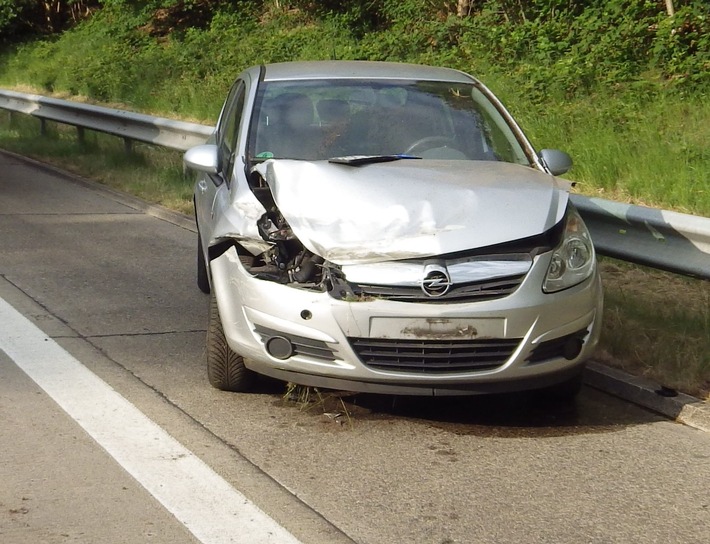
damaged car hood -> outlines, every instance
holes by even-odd
[[[543,233],[562,219],[568,200],[568,188],[563,181],[528,167],[502,162],[420,160],[416,159],[354,166],[323,161],[269,160],[255,167],[269,185],[276,205],[302,244],[314,253],[334,263],[344,265],[433,256],[494,245]]]

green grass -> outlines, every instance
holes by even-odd
[[[647,101],[631,102],[631,97],[591,97],[562,104],[546,114],[540,111],[538,116],[528,116],[526,126],[531,136],[540,146],[561,148],[569,152],[576,163],[568,177],[579,182],[578,188],[581,192],[614,200],[626,201],[710,217],[710,102],[701,98],[684,98],[657,95]]]
[[[564,21],[539,20],[537,25],[506,28],[490,24],[499,16],[492,12],[465,19],[434,16],[433,3],[407,2],[382,5],[392,23],[376,29],[359,28],[355,12],[316,16],[312,10],[279,8],[279,3],[264,5],[256,17],[247,5],[218,10],[210,24],[202,28],[182,28],[166,35],[153,35],[154,20],[138,4],[131,9],[101,9],[77,27],[60,35],[0,48],[0,87],[30,89],[38,93],[82,97],[128,109],[213,124],[229,87],[238,72],[249,65],[268,62],[335,58],[407,61],[454,67],[477,75],[500,96],[538,148],[560,148],[570,153],[576,163],[568,178],[578,181],[581,193],[710,216],[710,102],[706,86],[679,87],[665,77],[662,63],[636,66],[636,41],[623,42],[624,33],[601,36],[595,29],[595,12],[590,6],[588,36],[581,27],[571,34]],[[620,13],[602,12],[635,32],[637,25]],[[557,44],[568,56],[554,54],[545,62],[545,48]],[[581,32],[586,38],[575,45],[557,43]],[[567,23],[581,26],[583,21],[577,18]],[[623,64],[619,53],[631,55]]]

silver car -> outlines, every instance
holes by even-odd
[[[304,385],[349,391],[419,395],[454,395],[537,389],[572,398],[579,390],[584,361],[592,354],[599,336],[602,313],[602,289],[590,234],[569,200],[570,183],[555,177],[571,167],[569,155],[555,150],[535,151],[516,123],[492,93],[476,79],[457,70],[394,63],[322,61],[255,66],[240,74],[226,99],[214,134],[207,144],[190,149],[184,156],[186,166],[196,172],[194,199],[198,234],[198,286],[212,297],[207,338],[207,364],[210,383],[221,390],[248,391],[257,373]]]

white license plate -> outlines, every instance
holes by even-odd
[[[479,318],[475,319],[463,318],[411,318],[389,317],[373,317],[370,321],[370,337],[375,338],[437,339],[441,340],[499,338],[505,338],[506,319],[502,318]]]

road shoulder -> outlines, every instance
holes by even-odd
[[[710,404],[692,396],[666,388],[646,378],[631,375],[617,369],[606,366],[596,362],[592,362],[587,365],[585,376],[585,383],[590,386],[661,414],[678,422],[705,432],[710,432]]]

